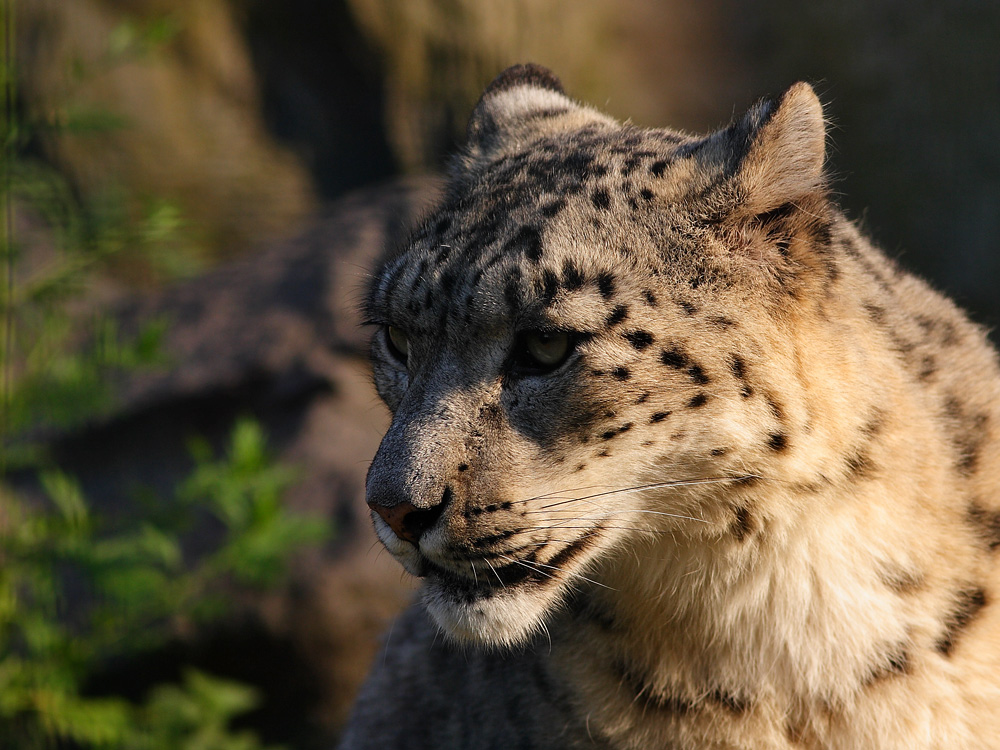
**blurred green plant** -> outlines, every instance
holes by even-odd
[[[4,93],[0,135],[3,202],[0,262],[5,282],[0,285],[0,309],[3,313],[0,356],[3,370],[3,402],[0,408],[1,471],[34,461],[39,444],[25,439],[26,435],[44,436],[107,416],[114,409],[113,391],[117,376],[140,367],[164,365],[159,345],[167,324],[153,320],[129,338],[121,336],[115,322],[102,310],[97,289],[111,277],[144,285],[193,274],[202,267],[183,216],[174,202],[152,197],[138,201],[114,187],[113,179],[102,193],[83,199],[55,168],[34,156],[33,143],[56,132],[84,137],[129,127],[117,114],[70,101],[44,122],[22,122],[17,111],[9,43],[13,34],[4,35],[5,52],[0,57],[0,80]],[[176,22],[168,18],[144,23],[126,22],[110,36],[107,66],[148,54],[176,34]],[[30,243],[20,243],[14,226],[29,226]],[[8,13],[3,15],[5,27],[12,23]],[[13,435],[21,437],[17,445],[10,442]]]
[[[255,422],[244,418],[235,424],[224,456],[218,458],[203,440],[193,445],[196,468],[178,488],[169,519],[139,520],[111,533],[90,510],[76,481],[57,469],[45,469],[39,477],[48,505],[34,508],[0,486],[0,736],[13,747],[35,750],[70,741],[81,747],[162,750],[251,750],[260,746],[252,734],[229,734],[229,719],[256,706],[257,696],[249,688],[191,671],[180,685],[157,685],[141,706],[117,697],[84,695],[85,682],[110,660],[139,655],[164,644],[180,630],[211,621],[226,612],[233,584],[265,588],[280,582],[290,555],[303,545],[322,541],[330,532],[327,522],[291,515],[280,503],[281,492],[294,480],[294,472],[269,459],[262,430]],[[224,528],[224,538],[216,549],[197,559],[186,559],[181,542],[182,533],[207,512]]]
[[[263,747],[253,732],[231,730],[231,720],[256,706],[259,697],[252,688],[189,669],[179,683],[154,685],[140,704],[115,694],[92,694],[86,686],[111,663],[140,658],[195,625],[207,624],[228,612],[234,592],[280,584],[290,556],[303,545],[319,542],[331,532],[327,523],[290,515],[280,501],[295,473],[271,460],[262,429],[250,419],[239,420],[221,457],[203,440],[191,441],[195,470],[167,502],[154,502],[145,516],[102,518],[91,509],[78,482],[55,464],[45,446],[48,438],[113,413],[117,377],[165,363],[160,344],[169,323],[156,320],[125,337],[92,290],[110,270],[140,266],[147,277],[168,278],[193,271],[185,221],[174,204],[150,198],[138,214],[114,190],[84,205],[58,172],[30,155],[32,139],[43,135],[17,118],[9,43],[12,38],[9,2],[0,2],[2,117],[0,124],[0,312],[0,375],[0,747],[22,750],[257,750]],[[171,22],[123,27],[110,40],[109,61],[147,52],[176,32]],[[76,113],[44,126],[70,129],[81,134],[128,126],[112,113]],[[221,539],[206,553],[185,552],[185,534],[208,523],[221,529]],[[9,479],[15,469],[23,486],[38,485],[38,495],[15,491]],[[19,245],[15,225],[42,227]]]

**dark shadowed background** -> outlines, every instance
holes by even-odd
[[[760,97],[803,79],[817,87],[830,123],[828,165],[843,206],[883,248],[949,294],[988,327],[1000,321],[1000,4],[986,0],[818,0],[808,3],[785,0],[283,0],[21,0],[15,3],[16,113],[28,131],[18,143],[18,159],[61,179],[67,202],[90,222],[147,228],[118,242],[124,248],[88,279],[71,303],[78,315],[110,314],[124,336],[151,320],[166,320],[159,365],[111,375],[114,402],[84,421],[5,428],[4,449],[28,439],[44,445],[53,462],[76,477],[96,510],[131,513],[137,486],[168,489],[188,473],[193,463],[184,442],[195,433],[220,446],[237,416],[250,414],[262,424],[277,456],[299,467],[299,480],[283,496],[289,508],[336,519],[335,535],[321,548],[301,551],[282,587],[243,598],[237,613],[207,629],[178,632],[168,645],[140,659],[118,660],[100,675],[100,687],[138,697],[153,682],[175,679],[185,663],[257,685],[264,699],[249,721],[265,740],[299,748],[325,747],[336,735],[383,631],[413,590],[394,562],[375,548],[362,497],[364,472],[387,420],[370,387],[356,305],[371,261],[386,243],[398,242],[437,190],[433,176],[461,140],[467,116],[484,85],[507,64],[532,61],[554,69],[571,95],[641,125],[667,125],[695,132],[721,127]],[[61,251],[59,219],[22,194],[13,205],[19,249],[12,284],[28,285]],[[38,487],[33,470],[10,471],[6,482],[29,497]],[[140,257],[130,253],[138,244],[152,251]]]

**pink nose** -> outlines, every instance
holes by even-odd
[[[398,538],[417,545],[422,534],[435,524],[445,507],[445,503],[440,503],[428,509],[421,509],[408,502],[404,501],[388,507],[369,501],[369,506],[387,523]]]

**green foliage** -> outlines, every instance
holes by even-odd
[[[0,530],[0,736],[27,750],[51,746],[53,740],[71,741],[83,747],[155,750],[251,750],[260,746],[252,735],[229,733],[228,720],[256,705],[251,689],[194,672],[188,673],[182,684],[155,687],[142,707],[119,698],[86,696],[81,689],[107,659],[139,654],[164,643],[182,625],[202,622],[223,612],[234,581],[249,585],[273,585],[281,581],[289,555],[304,544],[318,542],[330,533],[326,523],[290,515],[279,500],[295,474],[269,460],[261,428],[246,418],[235,425],[224,456],[219,459],[203,441],[195,442],[196,469],[169,504],[182,510],[159,522],[141,521],[110,533],[89,509],[77,481],[55,468],[41,472],[39,481],[50,504],[32,509],[8,491],[0,499],[4,515]],[[226,530],[220,547],[198,559],[185,559],[180,533],[207,512]]]
[[[148,198],[136,212],[134,200],[112,190],[84,204],[55,169],[26,155],[26,144],[47,134],[38,126],[19,122],[14,110],[12,56],[0,53],[0,87],[4,92],[0,136],[0,375],[0,747],[22,750],[261,750],[253,733],[232,731],[231,720],[256,706],[258,696],[251,688],[189,669],[179,684],[158,684],[137,704],[118,695],[92,695],[86,686],[112,660],[136,659],[184,631],[223,615],[237,591],[280,584],[290,556],[303,545],[320,541],[329,534],[328,524],[289,515],[280,498],[295,474],[271,460],[261,428],[249,419],[239,420],[221,457],[204,441],[193,441],[194,471],[169,499],[147,497],[150,512],[142,517],[103,518],[91,508],[78,482],[47,458],[48,437],[115,413],[115,385],[129,372],[167,365],[160,349],[169,321],[152,321],[128,337],[88,291],[110,273],[145,282],[193,272],[187,226],[175,204]],[[124,24],[111,37],[105,65],[152,56],[177,33],[176,21],[168,18]],[[129,126],[121,117],[69,102],[45,128],[59,128],[83,137]],[[210,551],[197,555],[185,552],[184,535],[209,524],[222,528],[222,540]],[[29,496],[13,491],[7,472],[35,479],[39,492]],[[29,248],[18,245],[14,223],[42,227]],[[76,63],[79,78],[90,73]]]
[[[271,465],[266,454],[264,437],[259,425],[249,420],[240,420],[234,428],[225,460],[213,461],[210,448],[204,441],[193,441],[191,448],[197,463],[196,471],[179,489],[180,498],[189,502],[201,501],[228,529],[227,539],[212,561],[219,570],[231,570],[241,583],[265,587],[273,585],[281,573],[283,560],[290,550],[322,540],[329,533],[326,524],[312,519],[290,516],[284,511],[281,501],[282,490],[292,481],[294,474],[286,467]]]

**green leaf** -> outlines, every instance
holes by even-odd
[[[62,516],[72,528],[80,528],[85,526],[89,521],[88,511],[78,482],[68,475],[56,469],[52,469],[41,473],[39,478],[43,488]]]

